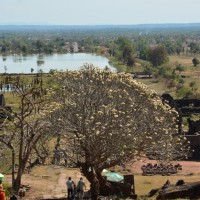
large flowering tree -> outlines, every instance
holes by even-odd
[[[78,164],[81,168],[83,173],[91,183],[91,189],[93,197],[98,196],[98,191],[103,188],[104,191],[112,191],[111,187],[101,175],[102,170],[119,164],[129,162],[142,156],[149,156],[161,161],[168,161],[184,155],[184,150],[181,137],[178,135],[177,122],[177,112],[166,104],[164,104],[156,93],[152,91],[148,91],[146,86],[133,79],[129,74],[121,73],[116,73],[106,70],[101,70],[89,65],[87,65],[78,71],[69,71],[57,73],[53,76],[57,83],[57,87],[55,86],[54,96],[60,103],[60,109],[56,111],[54,118],[60,126],[62,124],[62,130],[68,140],[67,146],[68,152],[72,151],[76,156],[72,157]]]

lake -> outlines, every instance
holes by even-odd
[[[31,68],[33,69],[33,73],[35,73],[41,70],[44,72],[48,72],[52,69],[63,70],[77,70],[86,63],[93,64],[93,65],[102,69],[106,66],[113,69],[109,64],[107,58],[93,54],[79,53],[72,54],[68,53],[69,54],[64,54],[42,55],[28,55],[24,56],[20,55],[12,55],[4,56],[0,55],[0,73],[4,73],[6,70],[6,73],[31,73]]]

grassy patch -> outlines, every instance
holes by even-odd
[[[164,176],[157,175],[153,176],[149,176],[135,175],[135,190],[137,195],[145,195],[149,193],[150,191],[150,190],[162,187],[166,182],[168,180],[169,180],[171,184],[176,184],[176,182],[181,179],[182,179],[186,182],[195,182],[199,181],[200,177],[200,174],[186,175],[182,175],[178,174],[180,175]]]
[[[175,55],[177,56],[169,56],[169,62],[176,65],[177,64],[181,64],[187,66],[193,66],[192,59],[195,57],[193,56],[179,56]]]
[[[164,82],[158,80],[152,79],[135,79],[139,82],[141,82],[145,84],[146,86],[147,84],[148,89],[153,90],[154,90],[159,94],[161,95],[165,92],[169,90],[164,83]]]
[[[109,64],[115,68],[118,70],[116,71],[123,71],[127,72],[128,71],[128,67],[122,64],[118,61],[117,60],[117,59],[113,57],[109,57]]]
[[[11,92],[8,92],[4,93],[4,94],[6,105],[7,106],[11,106],[13,110],[17,110],[19,107],[20,99],[15,95]]]

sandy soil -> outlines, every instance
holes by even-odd
[[[30,185],[31,189],[27,192],[25,197],[22,199],[27,200],[34,200],[38,198],[50,198],[57,197],[57,198],[66,196],[67,194],[66,180],[67,180],[70,175],[76,184],[82,175],[78,169],[72,169],[61,167],[49,165],[45,165],[47,166],[37,166],[29,173],[31,174],[24,174],[23,179],[23,184],[26,185]],[[181,163],[183,169],[178,172],[181,175],[194,174],[200,174],[200,162],[180,161],[173,164],[175,164],[179,163],[180,165]],[[126,169],[128,169],[131,173],[136,174],[140,174],[142,173],[141,168],[142,165],[149,163],[155,163],[155,161],[151,161],[148,160],[141,162],[138,161],[133,164],[127,165]],[[5,181],[9,184],[11,184],[11,178],[10,174],[5,176]],[[90,185],[88,181],[83,177],[86,184],[87,190],[89,189]],[[119,168],[115,168],[116,172],[122,170]]]

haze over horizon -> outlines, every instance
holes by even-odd
[[[66,0],[0,0],[1,9],[0,16],[0,25],[126,25],[149,24],[160,24],[183,23],[196,23],[200,22],[200,14],[199,10],[200,2],[199,0],[134,0],[103,0],[99,1],[95,0],[73,0],[74,1]]]

